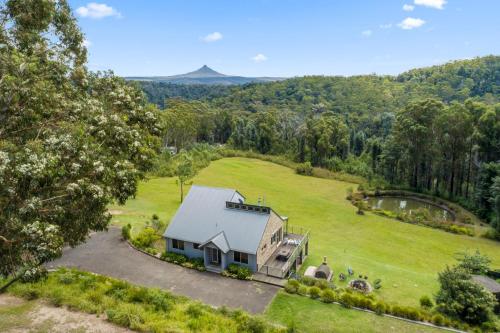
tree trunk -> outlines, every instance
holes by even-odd
[[[451,173],[449,187],[449,196],[452,197],[453,197],[454,193],[454,189],[455,173],[455,157],[453,153],[452,157],[451,168]]]
[[[472,157],[472,142],[469,149],[468,172],[467,170],[466,186],[465,197],[468,198],[469,196],[469,188],[471,171]]]

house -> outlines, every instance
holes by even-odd
[[[244,195],[233,189],[217,188],[193,185],[164,233],[167,251],[186,255],[191,258],[203,258],[207,270],[220,272],[233,263],[247,267],[253,272],[259,272],[282,278],[299,266],[307,255],[308,249],[308,232],[304,235],[293,233],[286,218],[279,215],[271,208],[266,206],[246,204]]]

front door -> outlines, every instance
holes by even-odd
[[[221,261],[221,257],[220,250],[215,248],[208,247],[207,249],[208,251],[208,260],[209,264],[215,266],[219,266]]]

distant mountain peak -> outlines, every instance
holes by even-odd
[[[170,76],[137,77],[127,77],[126,79],[130,80],[147,81],[166,82],[178,84],[196,84],[219,85],[234,85],[258,82],[267,82],[281,80],[283,78],[261,77],[247,77],[227,75],[220,73],[205,65],[194,71],[183,74]]]
[[[214,70],[206,65],[203,65],[202,67],[195,71],[184,74],[185,75],[190,75],[194,74],[206,76],[226,76]]]

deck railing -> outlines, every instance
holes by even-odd
[[[287,225],[285,229],[285,238],[288,235],[299,235],[303,236],[299,240],[299,244],[295,248],[290,256],[284,265],[280,267],[276,267],[267,265],[263,265],[259,271],[260,272],[270,276],[281,278],[285,278],[290,269],[295,263],[297,258],[308,242],[309,238],[309,230],[304,229],[304,228],[291,225]],[[306,254],[304,252],[302,260],[306,259]]]

